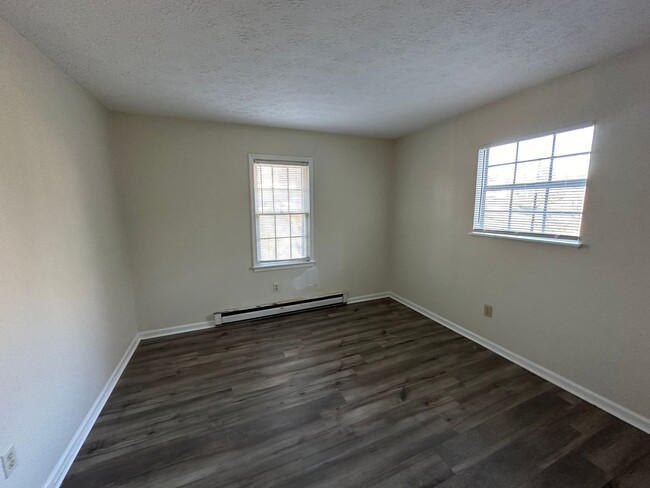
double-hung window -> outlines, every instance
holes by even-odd
[[[585,127],[553,133],[504,144],[485,146],[479,150],[473,234],[513,238],[579,246],[582,216],[594,129],[593,124]]]
[[[313,162],[311,158],[303,158],[249,154],[251,194],[253,249],[253,269],[306,265],[313,262],[312,169]]]

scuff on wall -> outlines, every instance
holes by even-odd
[[[302,290],[311,287],[319,285],[320,281],[320,274],[318,268],[315,266],[305,270],[303,273],[292,280],[292,284],[295,290]]]

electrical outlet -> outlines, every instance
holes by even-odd
[[[273,292],[279,292],[279,283],[273,283]]]
[[[4,471],[5,478],[9,478],[9,477],[13,472],[17,465],[17,460],[16,456],[15,447],[12,445],[2,456],[2,463]]]
[[[483,313],[485,317],[492,318],[493,312],[493,308],[491,305],[485,304]]]

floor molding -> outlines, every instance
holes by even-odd
[[[650,419],[643,416],[568,379],[505,348],[443,317],[411,301],[392,292],[388,292],[388,296],[417,312],[429,318],[479,344],[563,389],[613,415],[645,432],[650,434]]]
[[[190,332],[213,328],[214,328],[216,323],[209,321],[195,323],[175,326],[147,331],[143,331],[138,334],[139,340],[145,340]]]
[[[367,301],[375,300],[390,297],[389,292],[381,292],[379,293],[371,294],[354,297],[348,299],[347,304],[352,304],[359,303]]]
[[[215,327],[214,322],[205,322],[182,325],[148,331],[138,332],[133,339],[86,416],[77,430],[45,483],[44,488],[59,488],[97,419],[101,411],[138,346],[142,340],[173,335]]]
[[[404,305],[479,344],[535,374],[632,425],[650,434],[650,420],[590,390],[479,335],[466,329],[443,317],[411,301],[392,292],[383,292],[350,298],[347,304],[351,304],[386,298],[391,298]],[[213,322],[207,321],[170,327],[137,333],[127,349],[96,400],[69,443],[45,484],[43,488],[59,488],[110,395],[140,342],[143,340],[208,329],[216,326]]]
[[[64,452],[52,471],[43,488],[59,488],[94,424],[109,397],[141,340],[137,333],[125,352],[84,419],[65,449]]]

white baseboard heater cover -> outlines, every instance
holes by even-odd
[[[297,312],[312,309],[335,305],[346,304],[348,300],[348,296],[346,292],[318,297],[287,301],[264,305],[239,309],[233,309],[215,313],[215,325],[219,325],[229,323],[266,317]]]

